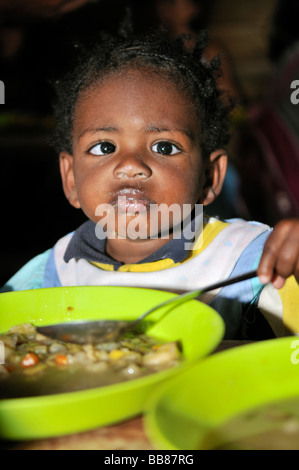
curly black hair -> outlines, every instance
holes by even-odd
[[[161,31],[137,36],[123,33],[117,36],[104,35],[89,51],[77,45],[79,52],[77,60],[72,69],[64,78],[55,82],[57,100],[54,109],[57,124],[52,142],[58,152],[65,151],[72,153],[72,140],[73,118],[77,101],[81,93],[98,84],[110,74],[115,74],[127,68],[146,68],[165,76],[175,84],[177,88],[191,98],[195,111],[199,117],[200,127],[199,132],[202,152],[204,157],[209,155],[214,150],[225,147],[229,141],[230,117],[231,106],[228,99],[223,100],[216,84],[220,69],[220,60],[216,57],[209,64],[203,58],[203,52],[207,43],[207,34],[203,32],[197,35],[195,46],[190,49],[186,47],[187,36],[172,41],[166,32]]]

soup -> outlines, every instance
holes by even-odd
[[[242,413],[224,423],[223,425],[209,433],[206,438],[202,448],[209,448],[227,450],[299,450],[299,397],[294,397],[258,407],[245,413]]]
[[[183,359],[178,342],[169,342],[165,343],[144,334],[127,334],[120,341],[95,344],[86,344],[82,345],[54,340],[38,333],[33,325],[26,323],[12,327],[7,333],[0,335],[0,340],[4,348],[5,363],[0,365],[0,399],[43,395],[73,391],[108,385],[141,377],[175,366]]]

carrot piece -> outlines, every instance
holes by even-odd
[[[39,360],[36,354],[32,353],[27,353],[23,358],[21,362],[21,366],[24,368],[29,367],[36,365],[39,361]]]
[[[59,354],[61,355],[57,355],[55,359],[56,359],[56,363],[59,365],[67,365],[68,363],[68,359],[66,355],[64,354]]]

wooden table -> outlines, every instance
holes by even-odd
[[[0,450],[155,450],[146,434],[144,429],[142,417],[140,416],[121,423],[81,433],[58,437],[31,441],[15,442],[0,442]],[[249,342],[231,341],[223,341],[214,352],[218,352],[222,350],[247,344]]]
[[[58,437],[39,440],[19,442],[7,442],[0,445],[0,450],[4,449],[13,450],[150,450],[154,449],[146,435],[143,426],[142,417],[138,417],[115,425],[104,427],[87,432]]]

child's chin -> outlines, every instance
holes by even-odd
[[[167,224],[164,225],[160,223],[151,223],[150,218],[146,215],[139,215],[127,213],[120,218],[113,219],[113,223],[104,224],[106,237],[110,239],[144,240],[153,239],[169,239],[173,238],[173,229]],[[180,224],[178,226],[180,229]]]

